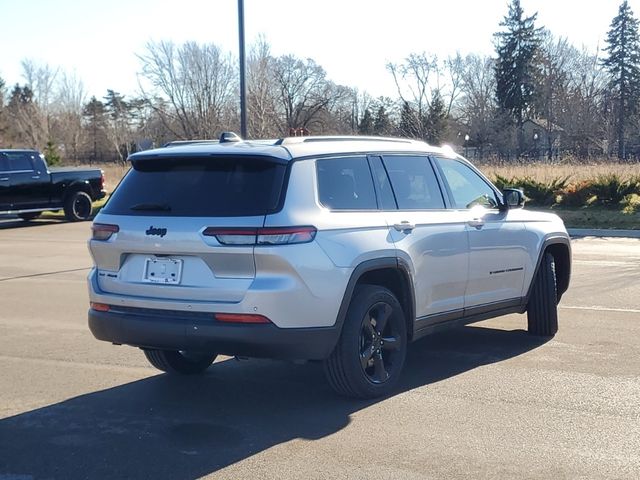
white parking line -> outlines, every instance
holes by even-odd
[[[565,306],[561,305],[560,308],[567,309],[585,310],[602,311],[620,312],[627,313],[640,313],[640,309],[634,309],[614,308],[599,306]]]

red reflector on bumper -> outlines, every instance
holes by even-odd
[[[221,322],[230,323],[255,324],[264,324],[271,323],[269,319],[261,315],[249,314],[236,314],[220,313],[216,313],[215,316],[216,320]]]
[[[110,309],[110,305],[92,302],[91,301],[90,306],[91,308],[97,311],[106,312],[108,312]]]

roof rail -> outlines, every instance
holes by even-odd
[[[282,138],[276,141],[276,145],[286,145],[306,143],[327,142],[380,142],[403,143],[416,143],[414,142],[425,143],[417,140],[402,138],[385,137],[367,136],[312,136],[310,137],[288,137]]]
[[[164,144],[163,147],[170,147],[190,145],[197,144],[217,144],[220,142],[217,140],[174,140],[176,141],[171,141]]]

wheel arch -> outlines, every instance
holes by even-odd
[[[94,199],[94,194],[93,189],[91,185],[88,181],[84,180],[84,181],[79,180],[73,182],[66,187],[63,196],[63,203],[67,201],[70,196],[79,191],[83,191],[83,192],[87,193],[92,200]]]
[[[386,257],[365,261],[358,265],[352,273],[347,285],[338,313],[336,323],[341,331],[349,306],[354,295],[355,290],[358,285],[377,285],[387,288],[396,296],[402,307],[407,327],[408,340],[411,341],[413,336],[415,315],[415,300],[413,282],[408,265],[402,260],[395,257]]]
[[[544,256],[546,253],[550,253],[554,258],[556,273],[557,297],[559,302],[562,296],[568,289],[570,281],[571,271],[571,247],[569,238],[562,236],[553,236],[545,239],[540,250],[537,261],[536,266],[526,298],[526,304],[532,293],[533,285]]]

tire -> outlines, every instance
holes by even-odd
[[[557,296],[555,266],[554,257],[549,253],[545,253],[534,281],[532,292],[528,304],[527,312],[528,324],[528,332],[533,335],[539,336],[550,337],[554,336],[558,330]]]
[[[23,213],[18,215],[20,218],[27,222],[33,220],[41,215],[41,212],[31,212],[27,213]]]
[[[406,323],[401,305],[391,291],[381,286],[364,285],[357,288],[349,306],[339,341],[331,355],[324,362],[324,370],[331,387],[341,395],[358,398],[373,398],[383,396],[391,392],[399,379],[406,358],[407,342]],[[380,330],[379,326],[381,321],[385,322]]]
[[[170,374],[178,374],[189,375],[203,373],[214,361],[217,355],[215,354],[204,354],[189,352],[162,350],[144,349],[144,354],[151,365],[160,370]]]
[[[91,219],[92,207],[92,201],[90,196],[84,191],[77,191],[70,194],[64,203],[64,212],[67,220],[72,221],[83,221]]]

